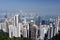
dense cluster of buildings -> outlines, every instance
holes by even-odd
[[[20,37],[31,38],[33,40],[42,40],[49,39],[56,35],[57,34],[58,34],[59,29],[60,31],[60,18],[58,17],[57,17],[54,19],[50,18],[49,20],[43,19],[41,20],[40,16],[34,17],[28,17],[17,15],[13,16],[13,17],[9,19],[6,17],[5,16],[5,21],[0,23],[0,30],[4,30],[2,31],[9,33],[9,36],[10,38],[15,37]]]

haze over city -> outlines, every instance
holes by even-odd
[[[5,15],[5,14],[9,15],[13,14],[12,15],[17,14],[21,11],[22,11],[24,15],[26,13],[29,14],[36,14],[42,16],[51,15],[56,16],[60,16],[60,0],[0,0],[0,15]]]

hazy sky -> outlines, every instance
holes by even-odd
[[[3,10],[23,10],[25,12],[31,13],[29,12],[38,13],[40,15],[60,15],[60,0],[0,0],[0,11]],[[1,14],[1,13],[0,12],[0,14]],[[4,14],[4,13],[3,12],[3,14]]]

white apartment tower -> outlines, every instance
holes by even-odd
[[[18,27],[19,19],[19,15],[15,15],[14,18],[14,26]]]
[[[26,20],[26,18],[24,18],[23,21],[23,37],[27,37],[25,38],[29,37],[29,25]]]
[[[9,27],[9,36],[11,39],[14,35],[13,34],[14,29],[13,31],[13,25],[9,25],[8,29]]]
[[[19,23],[20,23],[20,15],[15,15],[14,18],[14,28],[16,28],[17,32],[16,30],[17,34],[16,32],[17,36],[17,37],[21,37],[20,34],[21,34],[20,31],[20,27],[21,27]]]

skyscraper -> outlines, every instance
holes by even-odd
[[[14,18],[14,26],[18,27],[18,23],[20,22],[20,15],[15,15]]]
[[[29,25],[29,38],[31,38],[33,40],[37,40],[38,33],[38,29],[37,25],[35,25],[33,21],[32,19]]]
[[[9,27],[9,37],[12,38],[14,36],[13,31],[13,25],[9,25],[8,29]]]

